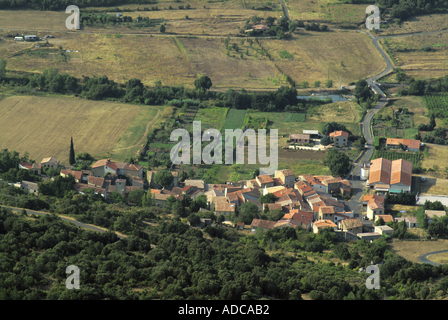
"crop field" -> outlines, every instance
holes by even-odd
[[[144,35],[134,35],[126,36],[106,34],[102,35],[92,34],[58,34],[48,42],[54,47],[36,49],[32,50],[53,50],[61,46],[65,50],[70,50],[68,62],[57,61],[56,57],[57,53],[50,52],[46,55],[30,55],[23,53],[8,59],[8,70],[34,72],[42,73],[45,68],[53,67],[58,68],[60,73],[67,73],[80,79],[84,75],[89,77],[106,75],[112,80],[121,83],[133,78],[141,79],[145,85],[154,85],[155,81],[161,80],[163,85],[179,85],[184,84],[192,87],[197,73],[190,73],[191,66],[184,56],[179,50],[172,38],[143,36]],[[7,48],[14,43],[8,40],[6,45],[0,46],[0,58],[11,53],[11,50]],[[29,43],[21,43],[24,47],[28,47]]]
[[[229,109],[224,123],[221,130],[223,133],[225,129],[230,129],[234,130],[237,129],[241,129],[243,125],[246,112],[246,110]]]
[[[325,123],[334,121],[339,123],[343,123],[354,135],[358,135],[360,131],[358,123],[361,120],[363,112],[362,108],[354,101],[343,101],[317,106],[315,106],[308,109],[306,115],[302,113],[274,112],[251,112],[250,115],[253,118],[257,118],[268,119],[268,129],[278,129],[279,137],[283,136],[287,136],[291,133],[302,133],[302,130],[317,130],[321,131]],[[280,144],[284,141],[280,140]]]
[[[220,131],[224,124],[226,120],[226,116],[229,109],[225,108],[213,107],[214,106],[206,108],[200,108],[196,114],[194,121],[200,121],[202,130],[212,128],[216,129]]]
[[[331,23],[349,23],[347,24],[359,23],[365,20],[365,11],[366,5],[343,4],[336,0],[303,1],[299,0],[287,0],[286,3],[289,13],[291,19],[295,19],[307,21],[327,21]]]
[[[448,95],[446,92],[445,94],[439,95],[426,95],[424,98],[426,106],[428,109],[429,113],[433,113],[437,119],[438,118],[444,119],[448,118]]]
[[[410,37],[387,39],[388,45],[400,68],[409,76],[415,78],[438,78],[448,74],[448,32],[440,33],[426,35],[417,35]],[[386,40],[380,40],[383,42]]]
[[[158,112],[162,107],[142,106],[108,102],[98,102],[66,98],[35,97],[27,96],[14,96],[1,100],[0,105],[0,141],[1,147],[16,151],[23,155],[28,150],[30,158],[39,161],[46,157],[52,156],[58,159],[63,163],[68,163],[69,153],[70,137],[73,137],[75,153],[87,152],[96,157],[109,156],[115,160],[123,160],[132,156],[141,148],[142,139],[149,127],[159,119]]]
[[[393,161],[393,160],[402,159],[406,160],[410,162],[414,165],[418,165],[419,161],[423,159],[423,155],[419,153],[400,152],[375,150],[373,155],[371,159],[384,158]]]
[[[370,74],[378,74],[386,68],[386,65],[379,53],[372,44],[370,38],[366,35],[361,33],[345,32],[316,32],[301,30],[291,39],[286,41],[272,40],[260,40],[259,42],[264,49],[268,50],[275,63],[282,71],[286,73],[299,85],[303,81],[308,81],[311,87],[314,82],[318,80],[322,82],[321,87],[324,87],[323,83],[328,79],[333,80],[334,87],[338,87],[341,79],[342,85],[346,85]],[[292,56],[292,60],[283,58],[280,52],[286,51]]]

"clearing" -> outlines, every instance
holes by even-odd
[[[226,116],[230,108],[221,108],[212,106],[207,108],[199,108],[196,114],[195,113],[194,121],[201,121],[201,129],[203,130],[212,128],[220,131],[224,124],[226,120]]]
[[[426,175],[438,178],[448,178],[448,165],[444,159],[448,159],[448,146],[445,146],[433,144],[426,144],[428,150],[427,157],[425,151],[425,156],[422,162],[422,168],[427,169]]]
[[[408,260],[419,263],[418,257],[426,253],[444,250],[448,249],[448,240],[439,239],[435,241],[400,241],[394,239],[392,243],[390,244],[390,248],[396,253]]]
[[[448,14],[431,14],[425,15],[412,17],[407,20],[403,22],[399,25],[394,23],[389,24],[387,29],[382,26],[383,33],[387,35],[392,34],[397,34],[417,32],[426,32],[431,31],[444,30],[448,28]]]
[[[73,137],[75,153],[87,152],[96,157],[108,156],[115,160],[122,160],[134,156],[141,147],[141,140],[151,123],[157,122],[163,107],[141,106],[111,102],[100,102],[62,97],[55,98],[51,97],[14,96],[0,100],[0,111],[1,147],[16,151],[23,155],[27,151],[32,159],[39,161],[46,157],[52,156],[60,160],[64,164],[68,163],[69,153],[70,137]],[[111,151],[116,148],[116,152]]]

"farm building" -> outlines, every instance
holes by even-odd
[[[306,134],[291,134],[289,135],[289,139],[291,142],[298,143],[309,143],[310,141],[310,135]]]
[[[403,139],[391,138],[387,138],[386,142],[386,146],[389,147],[395,148],[399,146],[399,144],[402,144],[407,150],[415,152],[419,151],[420,147],[420,140]]]
[[[318,130],[303,130],[303,134],[310,135],[310,138],[316,138],[316,139],[320,138],[320,134]]]
[[[402,159],[391,161],[384,158],[377,158],[379,159],[372,160],[369,175],[369,185],[371,189],[375,188],[378,192],[377,186],[384,190],[387,186],[390,193],[411,192],[412,167],[412,163]]]
[[[24,37],[25,41],[37,41],[38,39],[39,38],[35,35],[25,35]]]

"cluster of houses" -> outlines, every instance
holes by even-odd
[[[310,143],[315,142],[319,142],[322,136],[317,130],[303,130],[302,134],[291,133],[289,136],[289,141],[292,143],[301,145]],[[346,147],[348,146],[349,133],[344,131],[334,131],[329,134],[330,140],[331,138],[332,143],[335,148]],[[290,146],[290,148],[295,148],[294,146]]]
[[[421,146],[420,140],[405,139],[391,138],[387,138],[386,141],[386,146],[390,148],[396,148],[401,144],[405,150],[410,150],[408,151],[416,152],[420,150],[420,144]]]
[[[255,204],[260,212],[274,211],[283,212],[283,217],[277,221],[254,219],[248,227],[253,233],[258,228],[267,230],[289,226],[295,228],[299,227],[317,233],[324,228],[333,228],[341,239],[352,240],[362,239],[373,240],[379,237],[384,233],[389,234],[394,230],[387,226],[375,226],[374,232],[363,233],[363,221],[358,213],[346,211],[344,204],[337,199],[335,195],[351,194],[350,182],[339,177],[327,176],[300,175],[296,177],[291,170],[277,170],[273,176],[259,175],[253,179],[223,184],[208,184],[201,180],[186,180],[180,183],[178,172],[172,172],[173,184],[163,189],[154,180],[155,171],[148,171],[146,178],[147,182],[143,180],[143,165],[113,162],[108,159],[102,159],[93,164],[91,170],[74,171],[70,166],[59,171],[61,176],[73,176],[75,180],[74,190],[82,194],[86,188],[91,188],[106,199],[110,197],[111,193],[116,192],[127,197],[130,191],[147,188],[152,193],[156,206],[163,207],[167,199],[172,196],[178,200],[187,195],[194,199],[201,195],[206,195],[210,211],[228,218],[235,213],[238,207],[247,202]],[[369,180],[371,185],[393,192],[410,191],[412,164],[403,159],[392,161],[382,158],[371,161]],[[385,214],[384,197],[376,194],[362,196],[362,203],[367,209],[366,219],[375,221],[382,217],[384,222],[394,221],[394,217]],[[19,168],[30,170],[39,175],[46,168],[57,169],[60,165],[59,160],[51,157],[43,159],[41,163],[20,163]],[[39,193],[37,183],[23,181],[16,186],[35,194]],[[395,222],[405,221],[409,228],[418,227],[416,218],[395,218]],[[260,203],[259,198],[271,193],[274,197],[274,203]],[[445,211],[426,211],[430,223],[432,217],[445,215]],[[236,226],[241,229],[245,228],[245,224],[241,222]],[[202,221],[204,225],[211,221]]]

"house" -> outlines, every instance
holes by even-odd
[[[44,158],[41,162],[40,164],[42,169],[45,168],[49,168],[47,167],[54,169],[52,170],[56,170],[59,167],[60,163],[60,162],[58,159],[51,157],[47,158]]]
[[[371,201],[375,201],[375,202],[383,204],[384,202],[384,197],[377,195],[373,194],[371,195],[364,195],[362,198],[362,202],[363,206],[365,206]]]
[[[144,187],[144,180],[136,178],[133,178],[131,182],[132,184],[132,186],[138,186],[142,188]]]
[[[269,203],[264,203],[262,209],[264,211],[266,210],[271,211],[278,210],[282,210],[282,208],[281,204]]]
[[[38,184],[33,182],[23,180],[20,184],[20,189],[26,190],[28,192],[33,194],[38,195]]]
[[[286,169],[284,170],[277,170],[275,173],[275,178],[279,178],[284,186],[291,187],[289,188],[293,187],[295,176],[292,170]]]
[[[170,197],[172,195],[170,194],[160,194],[154,193],[155,206],[162,207],[165,205],[166,199]]]
[[[318,210],[318,220],[329,220],[333,222],[334,222],[335,209],[334,206],[320,206]]]
[[[251,223],[251,228],[253,231],[257,228],[259,227],[266,230],[270,230],[273,229],[276,223],[275,221],[271,221],[259,219],[253,219]]]
[[[313,230],[314,233],[318,233],[321,230],[327,228],[333,228],[333,230],[337,230],[337,227],[335,223],[329,220],[318,220],[314,222],[313,222],[312,226]]]
[[[92,175],[91,174],[91,171],[89,170],[81,170],[82,174],[82,180],[87,182],[88,180],[88,176]]]
[[[293,220],[297,222],[297,225],[300,225],[303,229],[311,228],[311,225],[314,219],[314,214],[311,212],[304,211],[299,209],[293,209],[283,216],[281,220]]]
[[[268,175],[260,175],[256,177],[256,179],[260,188],[270,188],[274,186],[274,180]]]
[[[98,187],[99,188],[103,188],[107,189],[108,183],[107,184],[104,178],[89,176],[87,178],[87,184],[90,186]]]
[[[283,219],[278,221],[277,221],[274,226],[274,228],[291,227],[295,229],[299,224],[296,220],[290,219]]]
[[[212,220],[209,218],[200,218],[200,227],[201,229],[212,225]]]
[[[375,226],[374,228],[375,232],[380,233],[378,234],[382,234],[384,233],[388,235],[392,234],[394,230],[390,227],[385,225],[381,226]]]
[[[340,221],[339,228],[340,230],[345,231],[350,231],[354,233],[354,234],[361,233],[362,233],[363,227],[362,220],[357,219],[353,218],[349,218],[351,219],[345,219]]]
[[[67,177],[70,175],[71,175],[75,178],[75,182],[78,183],[82,181],[83,179],[83,175],[81,171],[69,170],[61,170],[60,175],[63,177]]]
[[[19,171],[21,169],[27,170],[31,170],[33,164],[31,163],[19,163],[18,167]]]
[[[378,215],[383,215],[384,211],[384,198],[383,201],[374,199],[373,199],[369,201],[367,205],[367,216],[369,220],[376,220],[375,216]]]
[[[306,134],[290,134],[289,137],[290,142],[304,144],[306,144],[310,142],[310,135]]]
[[[238,222],[237,225],[237,227],[239,230],[243,230],[245,225],[245,223],[243,222]]]
[[[391,138],[387,138],[386,141],[386,147],[397,148],[401,143],[407,150],[411,151],[416,152],[420,150],[420,140],[403,139]]]
[[[398,222],[404,221],[406,224],[407,228],[417,228],[418,226],[418,222],[416,217],[406,217],[404,218],[398,217],[394,219],[396,221],[394,222],[400,223]]]
[[[185,180],[184,183],[184,185],[188,186],[186,185],[194,186],[201,190],[207,191],[207,186],[203,180]]]
[[[394,221],[392,215],[376,215],[375,218],[375,222],[380,218],[382,218],[384,222],[385,223],[392,222]]]
[[[236,205],[232,203],[217,203],[215,206],[215,210],[214,210],[216,215],[223,215],[227,216],[233,213],[235,213]]]
[[[447,213],[443,210],[425,210],[425,213],[428,219],[428,224],[432,223],[433,222],[435,217],[439,218],[447,215]]]
[[[359,239],[357,235],[357,234],[354,233],[350,231],[346,231],[339,230],[335,231],[337,235],[339,240],[351,240],[355,241]]]
[[[91,174],[97,177],[102,177],[108,173],[116,175],[125,175],[131,177],[138,177],[139,179],[143,179],[143,166],[141,165],[122,163],[111,162],[110,159],[103,159],[98,161],[92,165]]]
[[[411,190],[412,168],[412,163],[402,159],[391,161],[384,158],[379,158],[371,161],[369,177],[369,184],[370,188],[375,188],[375,190],[388,191],[391,193],[410,192]]]
[[[39,163],[33,163],[31,169],[35,175],[40,175],[42,172],[42,165]]]
[[[348,142],[349,133],[344,131],[335,131],[331,133],[330,132],[329,137],[333,140],[335,148],[336,147],[340,147],[347,146]]]

